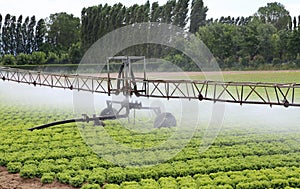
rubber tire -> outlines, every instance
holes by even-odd
[[[168,112],[164,112],[164,113],[159,114],[156,118],[154,122],[154,127],[157,128],[168,127],[166,128],[175,127],[177,123],[176,124],[176,120],[175,118],[172,114]]]
[[[100,116],[112,116],[116,115],[117,111],[116,109],[112,108],[106,108],[101,111]]]

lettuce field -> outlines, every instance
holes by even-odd
[[[31,127],[55,121],[73,118],[72,108],[65,106],[38,104],[31,105],[4,92],[1,87],[0,100],[0,166],[6,167],[8,172],[12,174],[18,173],[22,178],[30,179],[37,178],[44,184],[58,182],[66,184],[76,188],[133,189],[175,189],[184,188],[188,189],[215,188],[239,189],[288,188],[300,188],[300,122],[299,117],[300,109],[295,108],[287,109],[281,107],[275,108],[247,105],[240,107],[230,107],[225,114],[223,125],[217,137],[212,144],[206,151],[199,153],[199,148],[204,131],[202,127],[197,129],[188,143],[177,155],[165,162],[159,160],[159,153],[170,150],[178,148],[175,140],[166,149],[162,149],[158,152],[153,152],[153,157],[144,157],[143,162],[136,160],[136,164],[146,164],[150,166],[136,167],[119,166],[100,157],[89,147],[83,139],[80,130],[84,129],[88,132],[90,127],[94,127],[92,123],[79,127],[75,124],[68,124],[35,131],[27,131]],[[137,150],[129,153],[140,153],[139,149],[142,149],[162,143],[173,133],[176,128],[164,128],[147,133],[139,133],[124,127],[117,121],[105,121],[105,130],[113,138],[119,142],[135,148]],[[298,79],[299,73],[276,75],[271,73],[269,78],[265,73],[254,78],[266,81],[271,77],[276,82],[280,81],[280,76],[285,81]],[[115,149],[112,155],[116,157],[127,156],[122,149]],[[233,79],[237,81],[238,75],[228,76],[224,78],[228,80]],[[16,92],[22,93],[18,88],[19,84],[14,84]],[[243,79],[251,78],[251,73],[246,76],[239,76]]]

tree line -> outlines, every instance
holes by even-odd
[[[300,16],[292,18],[289,13],[282,4],[275,2],[259,8],[257,12],[248,17],[237,17],[223,16],[218,19],[207,19],[208,8],[202,0],[170,0],[160,6],[157,1],[150,4],[149,0],[141,6],[137,4],[127,7],[120,3],[115,4],[111,6],[107,4],[83,8],[81,14],[81,18],[74,17],[72,14],[62,13],[51,14],[47,19],[36,20],[35,16],[24,18],[21,14],[18,18],[9,14],[4,17],[0,14],[0,51],[2,64],[25,64],[78,63],[86,50],[95,42],[106,34],[120,27],[142,22],[158,22],[171,24],[183,28],[199,37],[212,52],[222,68],[260,68],[287,65],[291,67],[300,66],[300,32],[299,28]],[[155,46],[151,49],[153,57],[163,57],[184,67],[185,70],[193,70],[194,67],[187,57],[178,52],[169,50],[161,46]],[[146,47],[135,47],[125,52],[134,55],[150,55]]]
[[[222,17],[218,20],[212,21],[208,23],[203,27],[198,30],[197,34],[213,53],[218,60],[219,64],[224,68],[240,67],[247,68],[255,68],[259,69],[263,68],[267,68],[271,69],[275,67],[280,67],[283,63],[286,67],[295,68],[300,66],[300,59],[299,55],[300,51],[300,16],[292,18],[282,4],[278,3],[268,3],[266,7],[261,7],[253,16],[246,18],[240,18]]]
[[[80,43],[80,19],[66,13],[58,13],[49,15],[49,18],[36,20],[35,16],[25,18],[21,15],[18,17],[8,14],[4,18],[0,13],[0,53],[2,60],[2,64],[12,65],[15,64],[48,64],[75,62],[79,62],[81,57],[81,51],[77,44]]]

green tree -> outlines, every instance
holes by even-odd
[[[49,29],[48,32],[47,40],[55,49],[56,50],[65,52],[70,48],[72,44],[77,43],[80,39],[80,19],[76,17],[75,18],[72,14],[68,14],[64,12],[61,13],[51,14],[48,20],[47,21],[47,25]]]
[[[126,25],[129,25],[137,22],[138,17],[137,12],[138,14],[139,5],[137,4],[135,4],[130,7],[126,9],[126,16],[125,21],[126,19]]]
[[[117,11],[116,9],[117,14],[116,19],[116,24],[118,28],[124,26],[125,15],[126,9],[126,8],[123,4],[119,3],[117,6]]]
[[[289,24],[288,29],[291,30],[293,29],[292,17],[290,15],[289,20]]]
[[[83,51],[87,50],[93,43],[108,32],[114,28],[114,24],[107,21],[110,21],[110,14],[116,14],[116,12],[111,12],[111,7],[106,4],[103,7],[102,5],[85,8],[82,10],[81,19],[82,24],[81,25],[81,37],[82,47]],[[123,23],[124,22],[124,18],[122,18],[122,20],[117,22]],[[120,19],[119,17],[118,20]]]
[[[17,22],[16,33],[16,54],[22,53],[23,51],[23,47],[22,49],[23,44],[22,27],[23,17],[24,16],[20,15]]]
[[[44,19],[40,19],[37,23],[35,33],[36,48],[35,49],[36,51],[40,51],[43,50],[43,45],[45,41],[45,38],[47,30],[46,25]]]
[[[162,7],[162,18],[161,22],[165,23],[170,24],[173,22],[175,11],[176,4],[176,0],[168,0],[166,4]]]
[[[233,56],[233,57],[237,55],[237,53],[239,50],[239,45],[240,45],[238,40],[240,40],[239,34],[237,26],[219,23],[214,23],[200,28],[198,33],[197,35],[211,51],[215,57],[219,57],[222,61],[229,57]]]
[[[10,54],[5,54],[2,58],[2,65],[15,65],[16,64],[16,60],[14,55]]]
[[[17,46],[16,39],[17,41],[16,24],[16,17],[14,16],[12,16],[10,22],[9,34],[10,44],[10,52],[11,54],[16,55],[16,50]]]
[[[205,6],[204,5],[203,0],[193,0],[192,3],[190,18],[190,27],[189,31],[192,33],[196,33],[199,29],[199,27],[204,26],[206,23],[206,19],[208,8]]]
[[[185,28],[185,27],[187,23],[187,18],[188,10],[189,0],[178,0],[178,2],[176,4],[174,14],[174,19],[173,24],[179,26],[177,27]]]
[[[34,65],[41,65],[45,64],[46,60],[46,54],[43,52],[35,51],[37,52],[33,52],[31,55],[31,63]]]
[[[109,30],[110,31],[111,31],[122,26],[123,26],[125,12],[126,8],[120,3],[114,5],[113,6],[110,10],[110,17],[108,18],[109,24],[108,22]]]
[[[59,58],[57,54],[52,52],[49,52],[45,63],[48,64],[55,64],[59,63]]]
[[[251,59],[256,55],[258,54],[259,46],[259,41],[257,37],[258,35],[257,27],[258,27],[259,22],[252,22],[248,24],[238,28],[241,35],[241,39],[239,55],[241,57],[246,57],[250,56],[250,60]]]
[[[60,54],[59,61],[60,64],[68,64],[69,62],[69,54],[67,53],[62,53],[64,54]]]
[[[101,8],[102,7],[98,7],[98,9],[92,9],[92,13],[91,17],[94,18],[91,20],[95,23],[92,24],[94,24],[100,21],[99,30],[95,29],[96,26],[91,27],[93,28],[93,40],[92,42],[96,41],[98,38],[103,36],[115,27],[110,22],[110,15],[112,7],[107,4],[106,4]]]
[[[125,25],[128,25],[133,23],[132,15],[135,13],[133,13],[134,7],[137,5],[133,5],[133,6],[127,8],[125,14]]]
[[[288,44],[291,32],[287,30],[281,30],[272,36],[274,45],[275,45],[274,58],[277,58],[283,61],[289,60],[288,59],[289,55],[288,54]]]
[[[264,23],[268,23],[272,24],[279,30],[287,29],[289,25],[290,20],[290,16],[289,11],[286,10],[283,4],[276,2],[272,3],[267,3],[267,6],[263,7],[260,7],[255,16],[258,16]]]
[[[29,17],[26,17],[22,25],[21,30],[22,38],[22,42],[20,46],[21,50],[21,52],[27,53],[27,48],[28,44],[27,46],[29,40],[28,37],[28,31]]]
[[[27,35],[26,52],[29,54],[33,52],[36,48],[35,34],[34,33],[36,24],[36,20],[35,16],[32,16],[30,19],[30,21],[28,25],[27,32],[28,30]]]
[[[258,32],[257,38],[259,43],[258,44],[259,48],[258,49],[258,54],[259,54],[264,57],[264,58],[267,62],[271,62],[273,59],[275,55],[274,53],[276,49],[276,45],[273,41],[272,36],[276,34],[277,30],[276,29],[273,25],[269,24],[259,24],[257,28],[257,34]]]
[[[293,28],[294,30],[297,29],[297,21],[296,17],[294,17],[293,22]]]
[[[288,42],[288,48],[291,55],[293,59],[296,59],[297,57],[300,53],[300,42],[299,44],[300,38],[300,28],[298,25],[298,29],[293,31],[290,36]]]
[[[69,61],[72,63],[80,63],[81,59],[83,55],[82,56],[81,45],[80,43],[75,43],[77,44],[72,44],[72,45],[69,50],[68,52],[69,56]]]
[[[160,22],[161,16],[161,8],[158,3],[159,2],[153,2],[151,8],[151,12],[150,21],[153,22]]]
[[[0,45],[1,43],[0,48],[0,57],[3,53],[2,42],[2,38],[0,35]],[[2,16],[0,13],[0,33],[1,35],[2,23]]]
[[[31,58],[29,54],[21,53],[19,53],[16,57],[16,64],[19,65],[25,65],[30,64],[30,62]]]
[[[4,23],[2,29],[2,43],[3,53],[6,54],[10,54],[11,52],[11,47],[10,30],[11,16],[12,15],[8,14],[5,16]]]
[[[276,28],[271,24],[264,23],[259,19],[254,18],[253,20],[246,25],[239,28],[239,32],[241,33],[240,48],[239,56],[241,57],[245,57],[250,56],[250,60],[253,60],[253,58],[258,56],[259,55],[263,56],[266,62],[272,62],[273,58],[279,55],[275,52],[280,52],[280,48],[279,50],[278,48],[285,44],[282,44],[279,43],[280,36],[279,36]]]
[[[89,45],[89,40],[90,36],[88,32],[89,32],[88,27],[88,21],[89,23],[88,14],[88,10],[90,9],[83,8],[81,12],[81,23],[82,21],[81,28],[81,38],[80,36],[82,43],[82,48],[85,50],[87,50],[89,46],[88,43]]]
[[[145,4],[141,6],[139,11],[138,13],[138,17],[140,17],[140,20],[137,22],[148,22],[150,19],[150,5],[149,0],[145,3]]]

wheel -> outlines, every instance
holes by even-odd
[[[113,108],[106,108],[101,111],[100,116],[112,116],[117,114],[117,110]]]
[[[170,113],[166,112],[159,114],[156,118],[154,122],[154,126],[155,128],[168,127],[175,127],[176,125],[176,120],[174,116]]]

